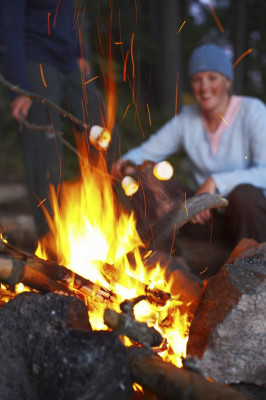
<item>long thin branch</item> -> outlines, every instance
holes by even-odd
[[[69,119],[78,125],[84,128],[89,130],[91,127],[77,118],[72,114],[61,108],[46,98],[31,92],[25,91],[27,90],[22,89],[17,86],[12,84],[8,81],[0,73],[0,83],[7,88],[16,93],[33,98],[43,103],[48,105],[64,117]],[[85,161],[84,158],[77,149],[70,144],[67,140],[63,138],[62,133],[54,130],[49,126],[40,126],[25,120],[24,118],[19,121],[29,129],[40,131],[46,131],[55,133],[62,143],[77,155],[80,160]],[[95,166],[91,165],[93,169],[105,177],[107,174],[103,172]],[[109,174],[113,180],[117,180],[117,178]]]
[[[84,159],[78,150],[73,146],[65,139],[63,137],[63,132],[60,132],[55,130],[50,126],[38,125],[34,123],[32,123],[23,118],[20,118],[19,121],[20,123],[30,130],[33,130],[43,132],[43,131],[50,132],[54,133],[64,145],[77,155],[81,160],[85,160]]]
[[[75,124],[80,126],[85,129],[90,129],[90,126],[77,118],[74,115],[67,111],[63,109],[51,101],[44,97],[32,92],[30,92],[20,88],[19,86],[13,84],[8,81],[0,74],[0,84],[1,84],[12,91],[21,95],[26,96],[41,102],[48,105],[60,114],[65,118],[67,118],[74,122]]]

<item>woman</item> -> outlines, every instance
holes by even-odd
[[[235,244],[243,237],[252,238],[259,242],[266,241],[266,107],[259,99],[230,95],[233,81],[233,68],[230,60],[224,51],[218,46],[211,44],[206,44],[195,49],[191,56],[189,63],[189,73],[194,94],[197,101],[196,105],[184,107],[182,112],[167,123],[156,133],[140,146],[130,151],[113,165],[113,173],[120,178],[123,174],[130,174],[130,170],[125,168],[125,161],[131,161],[137,164],[142,164],[144,160],[150,160],[156,162],[163,160],[183,147],[192,164],[194,176],[198,186],[196,194],[205,192],[218,193],[229,199],[229,204],[222,219],[227,228],[231,243]],[[210,222],[211,214],[209,210],[196,215],[195,221],[202,226]],[[216,216],[214,212],[213,221],[214,229]]]

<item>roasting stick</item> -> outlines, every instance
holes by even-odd
[[[65,118],[67,118],[74,122],[75,124],[80,126],[84,129],[89,129],[90,127],[89,125],[83,122],[74,116],[74,115],[67,111],[63,109],[48,99],[35,93],[27,91],[23,89],[16,85],[14,85],[5,79],[1,73],[0,76],[0,84],[1,84],[12,91],[18,94],[29,97],[29,98],[34,99],[44,104],[46,104],[52,108]]]

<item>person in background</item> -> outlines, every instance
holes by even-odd
[[[220,235],[233,246],[242,238],[252,238],[259,242],[266,241],[266,111],[265,104],[255,98],[231,95],[233,79],[233,70],[231,61],[224,50],[214,44],[206,44],[194,49],[189,61],[189,74],[192,88],[197,104],[184,107],[181,113],[169,121],[156,133],[138,147],[131,150],[113,164],[112,173],[119,178],[134,173],[134,168],[128,165],[128,161],[140,165],[146,160],[157,162],[164,160],[170,155],[183,148],[192,164],[194,177],[197,184],[196,192],[182,188],[190,196],[207,192],[212,194],[217,193],[229,199],[229,206],[225,208],[221,212],[208,210],[198,214],[194,219],[196,225],[188,224],[181,230],[187,235],[198,239],[211,237],[211,232],[218,240]],[[177,181],[175,188],[177,192],[181,187]]]
[[[87,124],[97,124],[102,125],[99,107],[100,100],[93,82],[85,86],[84,81],[90,78],[90,65],[87,59],[83,57],[83,52],[81,42],[81,26],[79,21],[84,13],[77,6],[76,13],[73,0],[56,1],[52,0],[10,0],[1,2],[1,35],[4,49],[3,54],[3,65],[4,75],[7,80],[25,90],[42,96],[55,103],[64,107],[82,121],[86,120]],[[58,194],[63,177],[62,167],[63,153],[63,145],[53,132],[49,131],[45,132],[35,131],[24,128],[20,135],[25,161],[27,181],[31,195],[32,208],[39,239],[47,233],[48,227],[44,214],[39,204],[43,202],[46,209],[51,212],[49,201],[49,186],[53,185]],[[12,92],[11,113],[16,120],[25,119],[32,123],[43,126],[52,126],[55,131],[61,131],[61,117],[55,110],[40,102],[35,101],[24,95],[18,95]]]

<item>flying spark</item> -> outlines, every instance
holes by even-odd
[[[224,121],[227,126],[228,124],[228,123],[221,114],[220,117],[223,121]]]
[[[184,194],[185,207],[187,216],[188,216],[188,212],[186,198],[186,191]]]
[[[224,33],[224,29],[222,25],[214,8],[212,5],[211,0],[209,0],[209,6],[213,16],[218,27],[220,31],[220,32]]]
[[[135,36],[133,32],[131,40],[131,53],[132,69],[132,76],[134,80],[135,77],[135,70],[134,57],[133,50],[134,36]]]
[[[199,273],[201,274],[205,273],[208,269],[208,267],[207,267],[202,271]]]
[[[48,36],[50,37],[51,34],[50,29],[50,18],[51,14],[52,13],[48,12],[47,19],[47,24]]]
[[[47,84],[44,77],[43,71],[42,64],[38,64],[40,65],[40,70],[42,81],[45,87],[47,88]]]
[[[249,49],[242,54],[235,62],[233,65],[233,68],[235,68],[238,63],[248,54],[252,52],[254,50],[251,48]]]
[[[129,51],[127,51],[124,62],[123,69],[123,82],[126,82],[126,78],[127,62],[129,54]]]
[[[147,111],[148,111],[149,121],[149,125],[151,126],[152,125],[151,121],[151,117],[148,103],[146,103]]]
[[[98,75],[85,82],[84,83],[85,85],[98,78],[100,76]]]
[[[125,118],[125,117],[130,106],[130,105],[129,103],[122,118],[120,122],[120,125],[122,123]]]
[[[54,18],[53,24],[53,28],[55,28],[56,24],[56,21],[59,8],[60,2],[60,0],[58,0],[57,6]]]
[[[175,103],[175,117],[177,116],[177,112],[178,98],[178,90],[179,74],[179,70],[177,73],[176,88]]]
[[[46,200],[46,198],[45,198],[40,202],[38,203],[37,207],[40,207]]]
[[[178,31],[177,32],[178,35],[185,24],[186,22],[186,19],[182,24]]]

